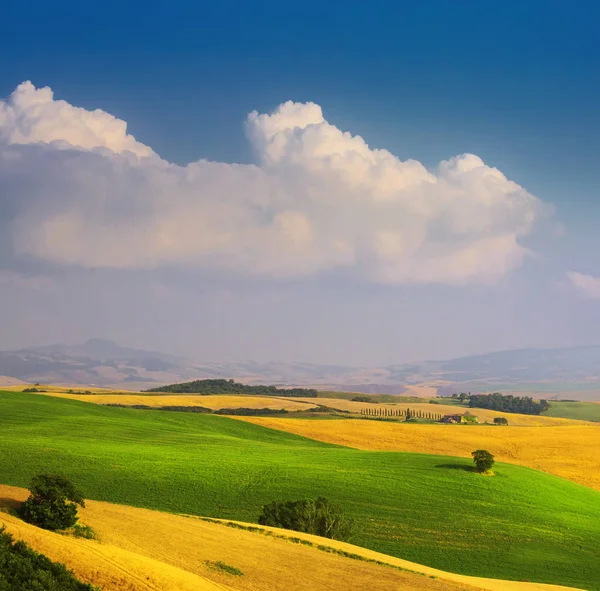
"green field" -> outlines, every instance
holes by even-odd
[[[593,421],[600,421],[600,403],[588,402],[558,402],[550,401],[550,407],[548,411],[544,413],[544,416],[557,417]]]
[[[411,403],[421,403],[426,402],[430,399],[416,396],[405,396],[393,394],[373,394],[357,392],[319,390],[317,393],[317,398],[342,399],[347,400],[351,400],[357,396],[368,397],[371,402],[382,403],[396,403],[400,404]]]
[[[0,483],[24,486],[37,471],[60,471],[71,476],[90,498],[170,511],[256,521],[262,505],[272,500],[322,495],[342,503],[360,524],[360,532],[353,541],[359,545],[446,570],[472,575],[563,584],[595,591],[600,591],[600,493],[551,475],[507,464],[496,464],[494,477],[484,477],[470,471],[470,462],[460,458],[384,452],[365,452],[329,445],[219,416],[112,408],[32,394],[0,393]]]

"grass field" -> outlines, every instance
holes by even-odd
[[[354,541],[361,546],[448,571],[485,577],[553,583],[600,591],[600,493],[559,478],[514,465],[496,464],[494,477],[483,477],[472,472],[468,459],[417,454],[370,452],[338,447],[224,417],[117,409],[45,396],[7,393],[1,395],[0,477],[5,483],[23,486],[40,470],[65,472],[81,485],[86,497],[169,511],[255,521],[263,504],[274,499],[323,495],[341,502],[360,524],[360,532]]]
[[[369,394],[361,392],[331,391],[329,390],[318,390],[318,398],[323,398],[343,400],[351,400],[357,396],[368,397],[373,403],[402,403],[419,402],[421,403],[427,400],[421,396],[416,396],[408,394],[399,395],[393,394]]]
[[[200,406],[216,410],[226,408],[254,408],[284,409],[291,411],[297,411],[308,410],[315,407],[314,399],[310,399],[306,402],[298,401],[292,398],[284,398],[252,396],[218,395],[199,396],[195,395],[156,395],[129,393],[80,395],[76,394],[48,393],[48,395],[104,405],[109,404],[138,405],[145,405],[153,407],[170,406]]]
[[[472,450],[478,448],[488,449],[500,460],[522,465],[554,474],[600,491],[600,427],[592,423],[577,426],[545,427],[520,427],[481,425],[415,425],[384,421],[356,420],[317,421],[302,419],[283,419],[272,417],[237,417],[238,419],[281,430],[328,443],[346,446],[364,450],[399,451],[469,457]]]
[[[600,422],[600,403],[594,402],[556,402],[550,401],[550,408],[545,414],[545,416],[554,417],[561,417],[571,419],[576,419],[588,421],[595,421]]]

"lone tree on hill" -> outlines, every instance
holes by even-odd
[[[78,519],[77,512],[77,506],[86,507],[81,494],[73,484],[64,476],[51,474],[40,474],[33,477],[30,487],[30,496],[19,509],[19,516],[25,521],[48,530],[62,530],[74,526]]]
[[[476,467],[477,472],[482,473],[489,471],[495,462],[494,457],[489,451],[485,450],[477,450],[472,452],[472,454]]]

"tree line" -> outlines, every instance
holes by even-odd
[[[404,417],[408,420],[419,418],[434,420],[438,421],[442,419],[443,415],[442,414],[419,410],[411,410],[410,408],[404,409],[398,409],[381,407],[379,408],[367,408],[361,409],[361,415],[383,417]]]
[[[291,388],[287,389],[266,385],[247,385],[236,382],[232,379],[204,379],[152,388],[145,391],[151,393],[169,393],[209,395],[220,394],[235,394],[258,395],[289,397],[307,397],[316,398],[318,394],[316,389],[298,388]]]
[[[538,415],[546,411],[550,408],[550,404],[545,400],[534,400],[530,397],[522,397],[510,395],[503,395],[499,393],[494,393],[490,394],[476,394],[468,396],[469,407],[474,408],[482,408],[511,413]]]

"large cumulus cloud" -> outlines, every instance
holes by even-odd
[[[318,104],[285,102],[270,114],[250,113],[246,123],[246,133],[257,153],[257,166],[201,161],[182,166],[167,162],[127,133],[126,123],[100,110],[91,112],[54,99],[50,88],[37,89],[26,81],[0,107],[0,190],[5,226],[2,230],[14,257],[86,268],[149,269],[168,266],[218,270],[229,274],[274,277],[299,277],[317,273],[340,272],[383,283],[442,283],[459,284],[494,281],[521,264],[528,251],[522,244],[546,209],[540,200],[474,155],[464,154],[440,163],[436,170],[428,170],[418,161],[401,161],[388,151],[369,148],[364,140],[327,123]]]

